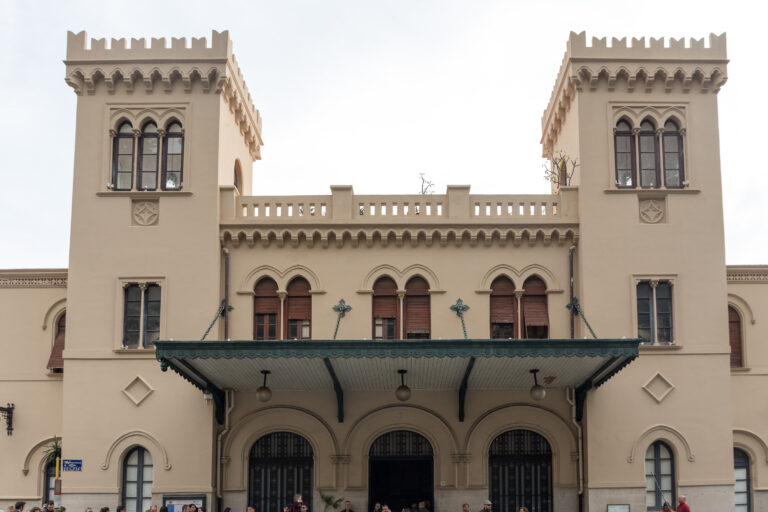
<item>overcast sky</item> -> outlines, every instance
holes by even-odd
[[[760,95],[766,83],[764,16],[751,11],[757,2],[650,1],[452,1],[386,0],[258,1],[49,1],[0,0],[0,67],[5,73],[0,85],[0,178],[0,268],[67,267],[68,259],[76,96],[63,80],[67,30],[87,30],[89,37],[210,37],[211,29],[228,30],[255,104],[264,118],[262,160],[254,165],[254,195],[285,194],[329,194],[329,184],[352,184],[358,193],[417,193],[421,171],[436,184],[436,193],[443,193],[447,184],[471,184],[473,193],[549,193],[543,174],[540,141],[540,118],[550,96],[570,31],[586,30],[588,37],[706,37],[711,32],[728,34],[729,80],[718,95],[728,264],[768,263],[767,166],[760,155],[767,104]]]

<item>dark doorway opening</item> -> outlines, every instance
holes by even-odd
[[[313,451],[307,440],[300,436],[289,432],[277,432],[260,438],[252,447],[249,456],[249,485],[247,506],[253,506],[257,512],[280,512],[285,505],[291,505],[295,494],[301,494],[305,503],[309,504],[311,511],[313,483]]]
[[[402,430],[390,432],[381,436],[373,443],[369,452],[369,509],[373,509],[375,503],[387,504],[392,512],[399,512],[404,508],[410,508],[411,504],[423,501],[428,502],[427,508],[434,511],[434,467],[432,447],[427,439],[415,432]]]
[[[517,512],[523,505],[531,512],[553,512],[552,489],[552,454],[550,445],[544,437],[535,432],[527,430],[511,430],[500,435],[492,442],[489,452],[490,497],[495,512]]]

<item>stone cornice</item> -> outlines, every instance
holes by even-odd
[[[15,269],[11,270],[0,270],[0,288],[65,288],[67,285],[67,269]]]
[[[509,244],[517,247],[525,243],[531,246],[538,244],[547,246],[554,242],[558,245],[578,243],[578,225],[553,227],[517,227],[513,229],[505,227],[484,227],[480,228],[463,226],[449,227],[387,227],[365,228],[361,227],[330,229],[322,227],[308,226],[300,228],[268,228],[262,227],[256,228],[237,226],[221,226],[220,235],[220,242],[223,247],[239,247],[242,243],[249,247],[259,246],[322,247],[336,246],[340,248],[346,245],[371,247],[375,244],[383,246],[393,245],[399,247],[405,245],[416,246],[420,245],[461,246],[465,244],[472,246],[480,244],[487,246],[495,244],[502,246]]]
[[[586,34],[571,32],[567,47],[549,103],[542,117],[542,142],[544,154],[552,150],[573,101],[578,93],[597,90],[599,86],[611,91],[620,86],[629,93],[636,90],[651,93],[657,86],[669,94],[679,83],[679,89],[686,93],[696,87],[701,92],[717,93],[727,79],[726,35],[709,35],[709,47],[705,46],[704,39],[690,39],[686,48],[686,40],[670,38],[666,46],[664,38],[651,38],[648,46],[644,38],[634,39],[629,47],[626,38],[619,39],[613,38],[609,47],[606,38],[592,38],[591,46],[587,46]]]
[[[85,94],[94,95],[102,86],[108,94],[113,94],[120,83],[127,94],[132,94],[135,88],[143,86],[147,93],[153,93],[158,89],[168,93],[181,86],[185,93],[190,93],[195,83],[201,83],[203,93],[221,94],[230,109],[253,158],[260,158],[262,120],[258,111],[255,107],[236,59],[233,53],[228,31],[212,31],[211,46],[207,46],[206,38],[192,38],[189,48],[186,38],[172,38],[171,47],[166,46],[166,38],[152,38],[149,48],[145,39],[131,39],[130,49],[125,39],[112,39],[108,49],[105,39],[91,39],[91,48],[87,48],[87,34],[83,31],[76,34],[68,31],[68,38],[65,81],[79,95]]]
[[[768,284],[768,265],[727,265],[727,283],[761,283]]]

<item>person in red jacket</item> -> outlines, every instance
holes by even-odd
[[[686,500],[686,496],[682,495],[678,497],[678,503],[677,512],[691,512],[691,508],[687,505]]]
[[[301,508],[303,504],[302,496],[301,494],[297,494],[294,496],[294,500],[292,506],[292,512],[301,512]]]

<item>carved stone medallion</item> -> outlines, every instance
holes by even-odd
[[[663,200],[653,199],[641,199],[639,205],[640,219],[643,223],[654,224],[662,222],[665,217],[665,203]]]
[[[133,202],[132,214],[134,225],[149,226],[157,224],[159,217],[159,205],[157,201],[151,201],[142,200]]]

